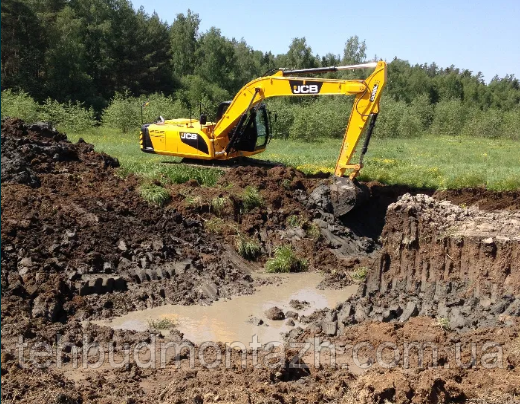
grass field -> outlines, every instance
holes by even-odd
[[[376,180],[386,184],[397,184],[438,189],[449,189],[471,187],[485,187],[496,190],[509,190],[520,189],[520,145],[517,141],[497,139],[452,137],[423,137],[414,139],[383,139],[373,138],[368,152],[365,158],[365,166],[361,172],[361,181]],[[69,135],[69,139],[76,141],[81,137],[95,145],[97,151],[103,151],[121,160],[121,174],[136,173],[145,178],[158,178],[177,183],[182,183],[193,177],[205,185],[213,185],[221,174],[219,170],[207,168],[198,168],[181,164],[179,158],[147,154],[140,152],[137,134],[123,134],[114,130],[102,128],[91,133],[78,135]],[[309,143],[274,139],[269,145],[266,151],[257,158],[285,163],[307,173],[315,173],[319,171],[332,172],[335,165],[341,143],[341,139],[331,139],[318,143]]]

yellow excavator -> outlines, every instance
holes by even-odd
[[[220,104],[217,111],[216,122],[208,122],[206,116],[201,114],[200,119],[160,119],[157,123],[143,125],[140,134],[140,147],[143,152],[174,156],[198,160],[228,160],[255,155],[264,151],[271,136],[269,114],[263,100],[271,97],[290,96],[353,95],[355,99],[335,168],[333,180],[330,186],[330,196],[336,216],[343,216],[355,206],[359,189],[353,182],[363,166],[363,158],[366,152],[379,110],[379,102],[387,77],[387,64],[383,61],[355,65],[292,70],[280,68],[273,74],[258,78],[248,83],[237,93],[232,101],[227,101]],[[300,76],[354,69],[375,69],[365,80],[350,80]],[[358,163],[350,163],[355,149],[366,128],[365,139]]]

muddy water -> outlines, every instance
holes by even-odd
[[[268,320],[265,316],[265,311],[273,306],[277,306],[284,311],[290,310],[295,311],[300,315],[307,315],[318,309],[333,307],[338,303],[344,301],[356,292],[358,286],[351,286],[338,290],[319,290],[315,288],[324,277],[317,273],[299,273],[280,276],[282,283],[274,284],[261,287],[253,295],[239,296],[227,301],[218,301],[209,306],[193,306],[167,305],[137,312],[133,312],[109,321],[99,321],[98,324],[107,325],[115,329],[142,331],[147,330],[149,320],[171,319],[179,330],[184,333],[184,337],[198,344],[206,341],[225,342],[230,343],[236,341],[246,344],[252,341],[253,336],[257,334],[258,340],[262,344],[280,340],[280,333],[288,331],[291,327],[285,325],[285,321],[276,321]],[[295,310],[288,305],[291,298],[309,302],[309,306],[302,310]],[[252,316],[262,319],[264,324],[257,326],[248,321]]]

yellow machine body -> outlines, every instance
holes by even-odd
[[[235,96],[231,102],[226,103],[217,116],[217,122],[206,122],[193,119],[172,119],[159,123],[143,125],[140,136],[141,149],[145,152],[195,159],[210,160],[227,160],[242,156],[249,156],[263,152],[270,137],[270,128],[268,115],[263,99],[279,96],[309,96],[338,95],[355,96],[353,107],[347,125],[335,170],[335,176],[342,176],[350,169],[349,176],[354,178],[362,167],[362,156],[359,164],[352,164],[351,159],[358,143],[367,125],[371,121],[362,154],[366,151],[375,120],[379,111],[379,101],[386,82],[387,66],[384,61],[359,65],[296,70],[279,70],[275,74],[258,78],[245,85]],[[374,68],[373,73],[364,80],[348,80],[311,77],[300,77],[299,74],[319,73],[359,68]]]
[[[160,123],[145,125],[153,150],[146,150],[145,130],[141,130],[140,137],[140,141],[141,149],[147,152],[193,159],[212,160],[226,160],[242,156],[249,156],[260,153],[265,150],[265,146],[254,151],[237,151],[224,155],[215,155],[215,142],[217,145],[217,150],[221,151],[225,148],[225,143],[214,139],[213,134],[215,123],[209,122],[202,124],[197,119],[171,119]]]

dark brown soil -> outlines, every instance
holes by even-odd
[[[36,130],[24,129],[19,121],[2,122],[2,162],[8,159],[22,167],[29,167],[32,178],[37,178],[39,185],[27,186],[14,177],[2,177],[2,330],[7,333],[34,321],[66,322],[72,318],[103,318],[128,311],[174,302],[189,304],[211,301],[219,297],[253,292],[253,284],[246,268],[236,268],[211,237],[205,233],[200,219],[185,218],[173,209],[163,209],[150,206],[142,200],[137,191],[138,182],[134,177],[120,179],[105,162],[108,157],[93,151],[93,146],[85,143],[72,144],[63,139],[57,140],[43,136]],[[15,125],[17,132],[10,130]]]
[[[318,207],[307,196],[327,178],[310,178],[288,167],[240,167],[227,170],[216,187],[202,187],[194,181],[179,185],[165,185],[173,197],[166,207],[149,206],[139,195],[137,177],[117,177],[118,160],[94,151],[93,146],[83,142],[73,144],[49,126],[27,126],[17,119],[2,120],[2,223],[1,236],[2,402],[51,403],[322,403],[446,403],[451,402],[512,403],[520,393],[519,287],[520,283],[520,225],[518,192],[495,193],[485,190],[429,191],[367,183],[370,199],[341,222]],[[282,363],[271,368],[240,367],[238,352],[233,353],[230,368],[207,369],[196,360],[194,368],[189,369],[189,357],[182,354],[179,369],[169,363],[164,369],[143,369],[132,362],[123,368],[72,369],[70,351],[61,355],[66,367],[59,369],[53,359],[50,369],[21,368],[15,347],[20,335],[28,343],[44,342],[54,346],[60,340],[80,346],[84,341],[112,344],[120,358],[126,345],[149,341],[155,337],[149,332],[116,331],[91,324],[89,320],[104,319],[127,312],[170,303],[211,304],[214,300],[252,292],[262,283],[252,278],[279,245],[290,245],[299,256],[309,261],[309,270],[328,274],[321,287],[340,287],[353,283],[352,270],[363,266],[369,270],[355,297],[335,307],[297,318],[297,326],[286,336],[288,341],[304,341],[310,337],[328,338],[338,349],[336,361],[350,364],[344,368],[311,365],[314,356],[287,349]],[[443,345],[495,342],[503,348],[503,366],[489,370],[477,364],[465,367],[445,367],[454,360],[452,351],[439,353],[440,367],[419,366],[414,361],[410,367],[355,369],[346,346],[362,342],[375,346],[383,342],[399,344],[412,341],[427,341]],[[236,242],[242,238],[255,241],[262,251],[255,261],[247,261],[236,252]],[[262,204],[247,211],[242,194],[248,185],[258,189]],[[181,341],[183,336],[176,332],[160,341]],[[289,361],[307,364],[309,368],[289,368]],[[462,362],[468,363],[467,349]]]
[[[326,273],[334,272],[336,278],[342,275],[343,285],[348,284],[346,272],[370,257],[376,246],[371,238],[351,231],[349,227],[328,215],[329,224],[321,224],[327,227],[335,227],[336,241],[330,233],[320,234],[320,227],[316,223],[316,219],[323,220],[323,213],[306,205],[307,194],[317,185],[318,180],[306,178],[302,173],[292,168],[282,167],[263,167],[245,166],[226,171],[215,188],[200,187],[196,182],[170,186],[170,191],[174,198],[168,208],[177,210],[185,217],[201,220],[206,230],[211,233],[214,239],[233,247],[241,236],[254,241],[262,247],[262,255],[256,260],[260,267],[271,257],[278,246],[291,245],[297,255],[308,260],[310,270],[318,269]],[[252,187],[258,190],[262,200],[262,206],[247,211],[242,202],[246,187]],[[226,203],[218,212],[212,202],[218,198],[223,199]],[[349,254],[344,254],[343,245],[347,247]]]
[[[138,368],[135,364],[116,370],[104,369],[87,370],[72,379],[68,375],[73,375],[70,364],[62,370],[19,369],[13,356],[4,355],[2,359],[2,400],[9,403],[20,402],[39,403],[50,400],[61,403],[152,403],[277,403],[281,402],[314,403],[334,402],[347,404],[362,403],[452,403],[456,402],[481,403],[514,403],[520,391],[520,358],[518,339],[520,330],[517,326],[504,329],[494,335],[493,341],[502,346],[501,367],[492,367],[479,356],[474,366],[468,365],[472,362],[471,344],[475,345],[480,353],[493,330],[483,329],[458,336],[444,330],[429,318],[415,318],[404,324],[394,324],[370,322],[350,327],[348,333],[330,340],[336,347],[336,361],[334,367],[325,353],[321,358],[322,366],[315,366],[314,352],[297,357],[299,349],[287,350],[281,357],[286,359],[267,368],[263,366],[255,369],[250,356],[244,369],[239,352],[230,355],[230,367],[220,366],[210,369],[195,360],[194,368],[189,367],[189,356],[180,361],[180,366],[169,364],[158,370]],[[365,371],[359,371],[352,362],[351,346],[360,343],[376,347],[383,343],[397,346],[401,353],[397,366],[389,370],[376,362]],[[418,367],[419,355],[414,352],[406,366],[403,361],[403,343],[421,341],[433,343],[440,347],[434,368],[432,351],[425,351],[423,365]],[[130,333],[115,335],[102,335],[102,329],[93,327],[88,330],[95,339],[114,338],[120,343],[134,339],[145,342],[151,335]],[[375,358],[375,353],[365,349],[359,353],[363,363],[370,358]],[[265,363],[265,353],[259,353],[257,363]],[[395,357],[384,357],[383,364],[390,363]],[[301,367],[296,369],[289,366],[291,362]],[[456,343],[461,345],[458,357]],[[207,359],[214,360],[210,353]]]

